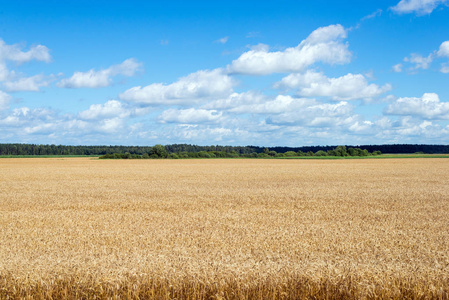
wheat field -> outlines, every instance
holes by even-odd
[[[26,158],[22,159],[0,159],[0,299],[94,299],[152,299],[370,299],[374,298],[411,299],[449,299],[449,159],[272,160],[219,159],[207,160],[101,160],[89,158]]]

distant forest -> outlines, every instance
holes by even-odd
[[[140,155],[148,154],[153,151],[153,147],[149,146],[77,146],[55,145],[21,144],[0,144],[0,155],[78,155],[99,156],[109,154],[127,154],[125,153]],[[235,153],[239,155],[247,155],[255,153],[265,153],[268,151],[273,151],[277,153],[295,152],[314,153],[321,151],[326,152],[334,150],[337,146],[314,146],[292,147],[270,147],[248,146],[203,146],[184,144],[173,144],[163,146],[168,154],[185,153],[216,152]],[[370,152],[380,151],[381,153],[400,154],[417,153],[440,154],[445,154],[449,153],[449,145],[432,145],[410,144],[390,144],[386,145],[346,145],[347,148],[359,148],[368,150]]]

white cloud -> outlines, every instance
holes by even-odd
[[[275,130],[281,135],[286,134],[287,127],[291,128],[302,127],[300,130],[304,133],[306,128],[327,128],[326,131],[331,136],[333,131],[345,131],[360,134],[367,134],[373,132],[374,125],[369,121],[364,120],[361,116],[354,114],[354,107],[346,101],[335,103],[323,103],[311,98],[297,98],[287,95],[279,95],[274,98],[253,92],[240,94],[234,93],[227,99],[219,100],[205,107],[212,107],[226,110],[229,115],[236,114],[243,114],[245,119],[249,118],[253,122],[263,117],[266,121],[256,126],[252,123],[246,124],[246,128],[256,132],[269,131]],[[236,124],[241,124],[244,119],[240,118]]]
[[[279,82],[275,84],[275,87],[281,87],[294,88],[298,89],[298,95],[305,97],[329,97],[333,100],[358,100],[356,99],[370,100],[390,90],[391,90],[391,85],[387,84],[381,87],[375,84],[369,84],[365,77],[360,74],[350,74],[335,78],[327,78],[324,74],[309,70],[303,74],[291,74],[285,77]]]
[[[4,63],[0,61],[0,82],[3,81],[7,80],[8,76],[9,78],[10,72],[7,68],[5,64],[6,63]]]
[[[11,99],[11,96],[4,92],[0,90],[0,111],[5,110],[9,108],[9,103]]]
[[[432,52],[426,57],[421,56],[421,55],[414,53],[411,54],[410,57],[404,57],[404,61],[410,63],[415,65],[408,70],[413,71],[420,69],[428,69],[433,61],[438,58],[449,57],[449,41],[445,41],[440,45],[439,49]],[[449,63],[442,63],[440,71],[443,73],[449,73]]]
[[[364,20],[376,18],[376,17],[381,16],[382,12],[382,9],[377,9],[376,11],[362,18],[361,21],[365,21]]]
[[[295,110],[295,111],[309,106],[316,105],[317,102],[313,99],[303,98],[297,98],[287,95],[278,95],[274,98],[262,94],[254,91],[249,91],[242,93],[232,93],[229,97],[210,102],[204,105],[203,108],[210,109],[216,109],[225,110],[231,113],[242,114],[278,114]]]
[[[109,72],[107,70],[99,71],[95,71],[92,69],[87,72],[75,72],[71,78],[61,80],[58,84],[59,87],[66,88],[96,88],[109,86],[112,82]]]
[[[215,41],[215,43],[217,43],[226,44],[229,39],[229,37],[227,36],[222,38],[221,38]]]
[[[440,72],[445,73],[449,73],[449,63],[443,63],[441,66]]]
[[[291,74],[283,78],[278,82],[274,84],[274,88],[300,88],[310,86],[318,83],[322,83],[328,81],[328,78],[322,73],[316,72],[312,70],[308,70],[306,73],[300,74]]]
[[[129,77],[134,76],[136,72],[138,72],[141,67],[142,67],[142,63],[138,62],[135,58],[126,59],[126,60],[120,64],[111,66],[109,69],[111,73],[111,76],[118,75],[123,75]]]
[[[235,73],[257,75],[264,75],[273,73],[294,72],[300,72],[316,62],[322,62],[330,64],[341,64],[349,62],[351,54],[348,49],[348,45],[341,42],[347,37],[347,32],[344,27],[338,24],[319,28],[314,31],[296,47],[288,48],[283,51],[269,52],[267,45],[261,45],[250,50],[244,53],[237,59],[232,62],[228,67],[228,72]]]
[[[241,145],[251,139],[258,136],[258,134],[254,132],[250,132],[244,129],[238,128],[240,127],[215,125],[195,125],[177,124],[176,126],[169,128],[164,132],[163,137],[164,139],[167,135],[172,139],[178,141],[191,143],[193,140],[197,144],[203,144],[207,145],[216,144],[234,144]],[[160,141],[162,137],[158,137]]]
[[[64,119],[58,120],[59,127],[53,131],[58,134],[64,134],[69,133],[74,136],[79,135],[84,137],[87,135],[94,135],[98,133],[102,134],[114,134],[128,131],[128,127],[126,123],[125,119],[118,117],[110,117],[102,120],[101,118],[94,120],[70,119]],[[111,135],[107,139],[114,139],[116,136]]]
[[[1,125],[12,127],[23,127],[27,124],[40,123],[44,123],[52,121],[54,118],[54,112],[50,110],[46,109],[40,108],[31,109],[27,107],[22,107],[14,109],[2,120],[0,122]]]
[[[433,60],[433,55],[432,53],[430,54],[426,57],[424,57],[418,54],[414,53],[412,53],[408,59],[408,57],[404,58],[405,63],[406,62],[409,62],[415,64],[414,68],[412,69],[428,69]]]
[[[447,0],[402,0],[396,5],[390,9],[399,14],[416,13],[418,16],[430,14],[437,7],[442,4],[446,4]]]
[[[178,123],[189,124],[208,123],[212,123],[216,122],[222,118],[222,113],[215,110],[210,110],[190,108],[188,109],[170,109],[166,110],[160,115],[159,120],[163,123]]]
[[[449,41],[446,41],[441,44],[437,53],[438,56],[443,57],[449,57]]]
[[[449,102],[441,102],[438,95],[434,93],[425,93],[421,98],[413,97],[408,97],[398,98],[395,102],[391,104],[385,109],[385,113],[391,115],[404,115],[417,117],[426,119],[435,120],[449,120]]]
[[[436,123],[435,121],[423,120],[409,116],[403,116],[396,120],[392,120],[385,117],[379,120],[374,122],[375,137],[379,138],[379,140],[389,143],[437,143],[448,142],[449,130],[449,126],[444,127],[440,124]]]
[[[437,52],[437,56],[442,57],[449,57],[449,41],[444,41],[440,46],[438,51]],[[449,63],[443,63],[442,62],[440,71],[443,73],[449,73]]]
[[[438,124],[434,124],[433,122],[424,120],[416,120],[409,116],[401,118],[398,122],[394,122],[393,126],[390,133],[403,138],[410,137],[424,137],[428,139],[431,138],[438,138],[441,142],[441,139],[446,137],[448,133],[447,127],[443,128]]]
[[[22,63],[34,60],[42,61],[46,62],[50,62],[51,58],[49,50],[46,46],[40,45],[35,46],[31,47],[28,51],[22,51],[20,46],[16,44],[17,45],[8,45],[0,38],[0,61],[7,61],[5,60],[13,61],[18,63]]]
[[[130,116],[130,111],[124,108],[122,103],[116,100],[108,100],[104,105],[100,104],[94,104],[90,106],[88,110],[85,110],[78,113],[79,118],[86,120],[104,119],[105,118],[118,117],[122,118]]]
[[[105,115],[96,119],[78,119],[74,116],[70,114],[60,115],[51,110],[39,108],[33,109],[26,107],[11,110],[0,122],[3,132],[8,133],[12,133],[16,139],[21,137],[32,138],[32,136],[59,137],[59,139],[81,137],[83,141],[88,136],[97,136],[93,140],[93,144],[98,137],[98,134],[111,134],[107,139],[113,139],[118,137],[112,134],[128,132],[125,120],[120,117],[116,117],[111,114],[107,116]]]
[[[113,118],[111,119],[107,119],[100,121],[100,123],[98,127],[94,128],[94,130],[96,130],[100,132],[110,133],[114,133],[126,128],[125,124],[123,119],[119,118]]]
[[[73,139],[78,139],[78,144],[82,141],[90,140],[94,144],[98,144],[100,139],[105,138],[106,141],[115,141],[120,144],[130,134],[130,127],[126,124],[126,120],[118,117],[111,117],[111,118],[96,120],[83,120],[70,118],[66,119],[62,118],[56,122],[59,126],[51,133],[57,136],[68,136]]]
[[[392,67],[393,71],[398,73],[402,72],[403,65],[401,64],[397,64]]]
[[[45,76],[41,74],[37,75],[35,75],[30,77],[26,77],[20,78],[14,81],[8,81],[3,83],[4,87],[9,91],[13,92],[20,91],[39,91],[40,87],[44,87],[49,85],[53,78],[52,76],[48,77]]]
[[[240,113],[265,114],[278,114],[288,112],[301,110],[315,104],[316,103],[314,99],[296,98],[286,95],[278,95],[275,99],[251,104],[243,104],[230,109],[229,112]]]
[[[228,97],[212,101],[210,101],[203,106],[203,108],[210,109],[230,109],[238,107],[244,105],[248,105],[260,103],[268,100],[268,97],[258,92],[254,91],[248,91],[240,93],[233,93],[230,95]]]
[[[22,51],[20,46],[16,44],[14,45],[8,45],[0,38],[0,82],[3,82],[3,86],[10,91],[38,91],[40,86],[47,86],[50,80],[41,75],[37,75],[26,78],[19,78],[19,74],[14,71],[8,70],[7,63],[9,61],[15,62],[21,64],[33,60],[48,62],[52,61],[48,48],[42,45],[33,46],[27,51]]]
[[[96,71],[92,69],[86,72],[75,72],[71,77],[66,79],[62,79],[58,84],[59,87],[68,88],[95,88],[106,87],[112,84],[112,77],[119,75],[127,76],[128,77],[132,76],[141,68],[142,64],[136,60],[132,58],[130,58],[121,63],[122,64],[115,65],[103,70]]]
[[[369,131],[373,128],[374,123],[370,121],[356,121],[356,122],[349,126],[348,129],[353,132],[357,133],[361,133]]]
[[[171,104],[178,104],[182,105],[201,102],[200,101],[216,99],[226,97],[232,93],[232,89],[236,82],[221,69],[214,70],[201,70],[181,78],[177,81],[171,84],[166,85],[161,83],[155,83],[144,87],[138,86],[129,89],[119,95],[120,99],[132,102],[150,105]]]
[[[348,122],[348,118],[353,117],[353,106],[346,102],[345,101],[334,104],[324,103],[320,104],[311,99],[312,102],[299,109],[291,110],[277,115],[273,115],[268,118],[269,123],[287,125],[298,125],[314,127],[319,127],[340,126]]]
[[[54,123],[43,123],[41,124],[35,125],[31,125],[23,128],[24,132],[27,134],[50,134],[54,132],[57,128],[58,124]]]

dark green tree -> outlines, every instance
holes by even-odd
[[[288,151],[284,153],[284,156],[288,157],[292,157],[297,156],[297,153],[293,151]]]
[[[159,144],[158,144],[154,146],[153,146],[150,151],[150,156],[154,157],[155,154],[158,158],[166,158],[168,157],[168,153],[163,145]]]
[[[336,156],[348,156],[347,150],[345,146],[338,146],[334,149]]]
[[[272,157],[275,157],[277,153],[277,152],[273,150],[272,150],[267,153],[267,154]]]

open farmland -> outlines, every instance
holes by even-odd
[[[102,160],[88,158],[0,159],[0,298],[58,298],[62,297],[77,298],[248,298],[436,298],[447,299],[449,294],[449,160],[445,159],[283,160]]]

